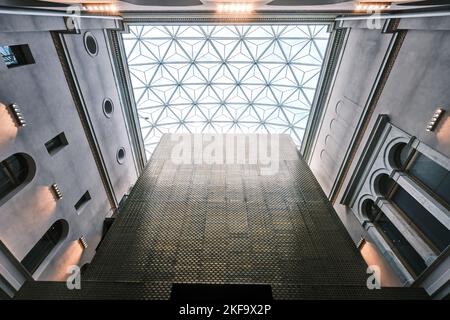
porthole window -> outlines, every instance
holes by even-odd
[[[1,204],[9,199],[13,196],[22,188],[29,182],[33,179],[35,172],[35,164],[32,158],[25,154],[21,153],[17,153],[0,162],[0,204]]]
[[[105,99],[103,102],[103,111],[104,115],[108,118],[111,118],[114,111],[114,105],[111,99]]]
[[[117,151],[117,160],[119,164],[123,164],[125,159],[126,153],[125,149],[126,148],[122,147]]]
[[[84,44],[87,51],[91,56],[96,56],[98,53],[98,44],[96,38],[90,32],[86,32],[84,36]]]

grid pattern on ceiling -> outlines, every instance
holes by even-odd
[[[131,25],[129,33],[123,35],[123,39],[147,158],[151,155],[163,133],[289,133],[298,147],[300,146],[308,120],[329,38],[326,25],[310,24],[293,25],[230,25],[176,26]]]

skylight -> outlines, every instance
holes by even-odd
[[[176,26],[132,25],[129,33],[123,35],[123,39],[146,152],[148,159],[163,133],[286,133],[291,135],[297,145],[301,145],[315,93],[329,37],[326,25],[310,24],[293,25],[232,25]]]

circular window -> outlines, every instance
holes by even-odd
[[[125,149],[126,148],[122,147],[117,151],[117,160],[119,164],[123,164],[124,162],[125,156],[126,154]]]
[[[98,53],[98,46],[97,41],[94,36],[90,32],[86,32],[84,36],[84,41],[85,47],[88,53],[92,56],[96,56]]]
[[[109,118],[111,117],[114,111],[114,105],[110,99],[105,99],[103,102],[103,112],[106,117]]]

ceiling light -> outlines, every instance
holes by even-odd
[[[387,10],[391,8],[391,4],[393,3],[387,2],[360,2],[356,5],[355,10],[358,11],[376,11]]]
[[[85,11],[92,12],[108,14],[113,13],[117,13],[118,11],[118,9],[116,5],[112,3],[110,4],[84,4],[82,5],[82,9]]]
[[[251,3],[218,3],[216,8],[217,12],[222,13],[250,13],[253,9],[253,7]]]

